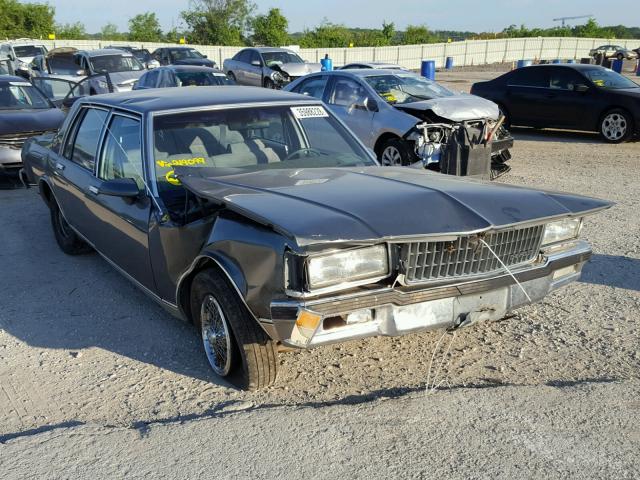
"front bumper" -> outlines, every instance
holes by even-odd
[[[11,148],[3,146],[0,146],[0,172],[8,172],[15,171],[17,172],[22,165],[21,150],[19,149]]]
[[[514,144],[514,138],[510,135],[504,138],[498,139],[493,139],[491,147],[492,154],[496,154],[508,149],[512,148]]]
[[[543,256],[540,261],[513,272],[521,287],[507,274],[463,283],[434,286],[386,288],[308,301],[278,301],[271,304],[272,320],[261,320],[261,325],[272,337],[291,347],[307,348],[373,336],[397,336],[419,331],[455,327],[462,323],[467,324],[488,320],[498,320],[514,309],[540,300],[552,291],[578,279],[584,264],[592,255],[589,243],[577,241],[570,248]],[[307,325],[304,329],[296,321],[303,314],[320,319],[318,324],[310,330]]]

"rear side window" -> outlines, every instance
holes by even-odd
[[[328,79],[327,75],[315,76],[317,77],[310,78],[302,82],[295,90],[295,92],[306,95],[308,95],[315,98],[322,99]]]
[[[76,123],[72,137],[67,142],[64,153],[65,157],[89,170],[93,171],[95,167],[95,161],[98,145],[103,127],[108,114],[107,111],[91,108],[86,108],[84,112]]]
[[[512,73],[507,80],[507,84],[511,86],[543,87],[548,87],[549,85],[548,75],[545,69],[536,67],[523,67],[512,72]]]

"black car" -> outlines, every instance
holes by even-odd
[[[137,90],[153,88],[164,88],[190,86],[207,86],[234,85],[235,83],[226,76],[223,71],[207,67],[184,65],[171,65],[169,66],[156,68],[146,73],[138,80],[133,89]]]
[[[605,141],[613,143],[620,143],[631,137],[640,130],[640,86],[622,75],[600,66],[579,64],[560,64],[558,65],[538,65],[519,68],[490,81],[476,83],[472,86],[471,93],[496,102],[512,125],[542,128],[556,128],[599,132]]]
[[[23,144],[27,138],[44,133],[56,131],[64,120],[64,114],[51,103],[41,92],[22,77],[5,75],[0,77],[0,174],[6,173],[17,174],[19,169],[22,165],[21,152]]]
[[[540,300],[550,292],[577,279],[591,252],[589,244],[577,238],[584,217],[611,205],[604,200],[466,180],[402,167],[381,167],[363,144],[316,98],[269,89],[227,86],[146,90],[89,97],[76,102],[59,134],[33,138],[24,146],[25,168],[50,210],[54,235],[62,251],[72,255],[95,250],[166,309],[197,326],[212,370],[245,388],[259,388],[275,382],[279,347],[306,348],[379,335],[397,336],[421,330],[467,326],[479,321],[501,319],[512,309]]]
[[[159,62],[161,66],[172,65],[186,65],[203,66],[211,68],[215,68],[217,64],[213,61],[208,59],[207,56],[202,54],[192,47],[164,47],[156,49],[152,54],[152,57]]]

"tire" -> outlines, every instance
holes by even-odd
[[[190,302],[192,317],[203,341],[203,347],[208,361],[213,371],[240,389],[255,390],[271,385],[276,381],[278,362],[276,343],[269,338],[249,312],[225,277],[214,269],[205,269],[196,275],[192,284]],[[217,349],[211,343],[214,336]]]
[[[235,74],[233,72],[229,71],[227,74],[227,75],[229,78],[231,80],[236,83],[237,83],[237,80]]]
[[[624,60],[625,57],[624,56],[622,53],[618,53],[616,57],[619,60]]]
[[[599,131],[600,135],[605,142],[612,143],[621,143],[627,140],[633,132],[633,122],[631,116],[625,110],[619,109],[612,109],[605,113],[602,117],[599,124]]]
[[[406,142],[398,138],[390,138],[383,143],[379,148],[377,155],[378,161],[384,166],[407,166],[419,160],[417,156]]]
[[[52,227],[56,241],[63,252],[69,255],[80,255],[92,252],[92,248],[78,236],[68,224],[55,201],[52,201],[50,208]]]
[[[275,89],[275,83],[269,78],[265,78],[263,82],[263,84],[264,88],[273,89]]]

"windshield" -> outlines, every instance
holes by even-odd
[[[216,74],[209,72],[175,72],[179,82],[179,86],[207,86],[228,85],[232,85],[235,83],[229,79],[223,73]]]
[[[202,111],[159,116],[154,119],[154,143],[155,167],[159,193],[182,190],[179,180],[174,176],[174,167],[207,168],[209,175],[220,176],[269,169],[300,168],[344,167],[375,165],[369,155],[343,126],[320,105],[307,106],[282,106]]]
[[[48,109],[53,107],[48,101],[37,89],[26,82],[10,82],[0,85],[0,110],[16,110],[39,109]]]
[[[584,74],[598,87],[606,89],[619,89],[638,88],[639,85],[619,74],[611,70],[602,68],[597,69],[588,69],[584,71]]]
[[[61,75],[78,75],[78,73],[81,69],[79,65],[75,63],[74,58],[72,54],[61,54],[59,55],[50,55],[47,59],[47,64],[49,73]]]
[[[263,52],[262,54],[265,64],[269,67],[276,65],[280,65],[288,63],[304,63],[304,61],[297,55],[291,52],[281,51],[276,51],[274,52]]]
[[[145,69],[136,58],[132,56],[116,55],[103,55],[90,58],[93,71],[98,72],[104,72],[113,73],[117,72],[138,71]]]
[[[30,45],[26,46],[14,46],[15,55],[20,58],[27,57],[34,57],[38,55],[43,55],[47,53],[46,49],[41,46],[35,46]]]
[[[205,57],[201,53],[194,49],[176,49],[170,51],[171,55],[175,60],[192,59],[201,59]]]
[[[413,74],[389,74],[385,75],[366,76],[365,79],[370,86],[379,94],[382,99],[391,104],[403,104],[423,100],[427,100],[455,95],[453,92],[435,82]]]

